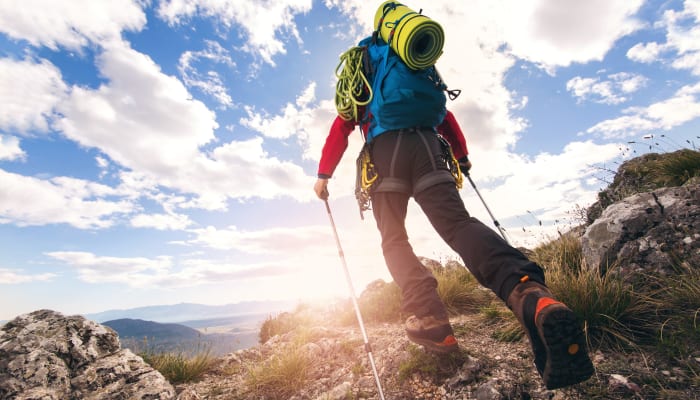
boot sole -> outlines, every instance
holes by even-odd
[[[584,334],[574,313],[564,305],[554,305],[544,309],[538,317],[540,322],[538,331],[546,349],[546,362],[542,377],[547,389],[555,389],[579,383],[589,379],[595,371],[587,351]]]
[[[436,353],[444,354],[448,354],[457,351],[459,347],[456,341],[448,343],[439,342],[435,342],[427,339],[416,337],[407,332],[407,336],[411,341],[424,347],[428,351]]]

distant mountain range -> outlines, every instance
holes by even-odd
[[[189,303],[183,303],[172,305],[164,305],[148,306],[129,309],[119,309],[83,315],[87,318],[100,323],[107,321],[122,319],[138,319],[163,323],[170,323],[188,321],[198,321],[249,315],[272,314],[292,310],[298,302],[292,301],[250,301],[224,305],[208,305]]]
[[[114,310],[84,315],[89,319],[110,327],[117,332],[123,347],[128,348],[137,353],[146,351],[195,353],[204,350],[209,350],[212,354],[220,356],[239,349],[248,348],[257,344],[259,330],[263,321],[271,315],[275,315],[285,311],[290,311],[296,306],[296,302],[286,301],[257,301],[215,306],[189,303],[141,307],[130,309]]]
[[[119,319],[101,323],[117,331],[122,347],[131,349],[134,353],[152,352],[157,353],[168,352],[194,355],[203,351],[207,351],[216,356],[221,356],[237,350],[252,347],[258,343],[258,329],[241,329],[230,332],[206,334],[182,324],[169,323],[165,324],[137,319]]]

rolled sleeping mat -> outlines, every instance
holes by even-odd
[[[389,0],[380,5],[375,14],[374,25],[382,39],[387,42],[408,67],[415,70],[423,69],[434,65],[443,52],[444,38],[444,32],[440,24],[424,15],[418,13],[398,2]]]

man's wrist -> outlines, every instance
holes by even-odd
[[[326,174],[319,173],[317,176],[319,179],[330,179],[331,177],[330,175]]]

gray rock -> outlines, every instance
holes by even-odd
[[[582,238],[582,251],[588,267],[598,269],[605,273],[610,265],[625,265],[624,274],[639,272],[669,273],[669,267],[685,265],[700,265],[700,185],[691,184],[677,187],[664,188],[631,196],[613,204],[606,208],[598,219],[588,227]]]
[[[475,396],[477,400],[501,400],[503,397],[497,388],[499,382],[495,379],[489,379],[487,382],[479,386],[479,387],[476,391]]]
[[[174,399],[175,391],[162,375],[129,350],[120,349],[119,338],[113,330],[79,316],[67,317],[51,310],[39,310],[16,318],[4,325],[0,331],[0,399],[96,399]]]

